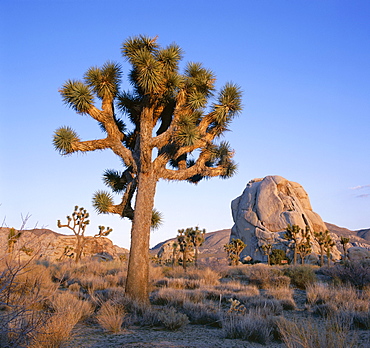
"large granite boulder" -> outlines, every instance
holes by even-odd
[[[310,202],[308,195],[301,185],[297,183],[289,181],[281,176],[268,176],[264,178],[251,180],[247,185],[242,195],[234,200],[231,205],[234,226],[232,227],[230,239],[234,238],[243,240],[247,245],[241,254],[241,258],[250,257],[254,260],[264,261],[266,257],[261,249],[262,245],[267,244],[273,244],[275,248],[282,249],[289,253],[288,242],[282,238],[288,224],[293,225],[299,225],[303,230],[306,226],[310,227],[311,232],[326,231],[327,227],[319,215],[313,211]],[[314,253],[319,253],[319,247],[312,235],[312,248]],[[334,259],[340,259],[340,253],[335,246],[332,253]]]

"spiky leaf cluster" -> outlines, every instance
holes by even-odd
[[[122,73],[121,68],[117,63],[111,62],[107,62],[101,68],[97,67],[89,68],[84,77],[86,83],[91,89],[100,99],[107,98],[112,98],[117,95]]]
[[[157,209],[153,209],[152,213],[151,224],[151,228],[152,230],[156,230],[160,228],[160,227],[163,223],[163,214],[159,211]]]
[[[63,155],[69,154],[73,152],[73,144],[79,142],[80,140],[77,134],[74,130],[67,126],[68,127],[62,127],[58,129],[54,132],[53,140],[53,144],[56,150],[60,152]]]
[[[116,193],[120,193],[124,191],[125,190],[127,186],[127,182],[121,172],[111,169],[109,169],[104,172],[103,177],[103,181],[112,191]]]
[[[106,214],[104,213],[109,213],[110,208],[113,204],[113,199],[112,195],[108,192],[100,190],[99,190],[94,193],[92,201],[92,204],[95,210],[99,213]]]

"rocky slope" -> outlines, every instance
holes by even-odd
[[[52,261],[73,258],[73,254],[76,243],[76,237],[73,235],[65,235],[46,229],[21,230],[21,235],[14,245],[14,252],[21,258],[26,258],[31,256],[37,258],[47,259]],[[129,250],[113,245],[111,240],[105,237],[101,237],[95,238],[87,235],[85,246],[83,250],[83,257],[89,257],[93,256],[106,259],[118,258],[122,255],[127,254]],[[9,251],[8,240],[9,228],[0,228],[0,256],[5,254]]]

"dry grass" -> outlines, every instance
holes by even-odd
[[[367,292],[360,292],[351,286],[341,286],[337,287],[319,283],[311,285],[306,288],[307,303],[312,307],[316,305],[321,305],[325,304],[330,305],[338,310],[367,312],[370,311],[370,303]]]
[[[259,343],[265,345],[273,339],[276,328],[274,319],[270,316],[261,315],[260,311],[250,311],[246,314],[242,313],[242,315],[238,314],[235,314],[235,312],[229,313],[224,316],[222,320],[222,327],[226,338],[239,338],[241,339]]]
[[[169,308],[164,308],[160,313],[159,311],[158,317],[161,322],[164,326],[166,328],[173,331],[177,330],[181,328],[189,323],[188,317],[184,314],[177,312],[175,308],[171,307]]]
[[[284,310],[292,310],[296,309],[296,305],[295,302],[293,298],[293,294],[294,290],[290,288],[286,287],[280,287],[278,288],[271,288],[267,289],[266,294],[268,298],[272,298],[280,301],[281,305],[282,305]]]
[[[312,318],[299,321],[291,321],[280,317],[277,323],[281,337],[287,348],[316,348],[320,347],[333,348],[354,348],[359,346],[356,336],[350,335],[351,320],[346,317],[334,316],[327,319],[321,326],[315,321]]]
[[[50,313],[46,322],[33,336],[33,343],[29,346],[32,348],[48,348],[59,347],[70,338],[72,330],[79,321],[91,315],[93,311],[90,303],[80,300],[70,293],[67,292],[55,294],[51,300],[52,313]]]
[[[248,283],[256,286],[261,289],[266,289],[272,287],[274,288],[279,287],[284,287],[289,286],[290,282],[289,277],[284,276],[283,272],[280,267],[274,266],[270,266],[263,264],[257,264],[255,265],[243,265],[235,267],[230,267],[227,272],[226,277],[234,279],[238,279]]]
[[[121,331],[124,320],[126,313],[124,307],[120,304],[113,301],[109,301],[103,303],[101,307],[96,316],[98,323],[106,330],[113,333],[117,333]]]
[[[132,325],[152,327],[160,326],[170,330],[179,330],[188,323],[222,328],[226,337],[247,340],[267,344],[277,338],[277,321],[286,347],[319,347],[325,343],[329,348],[337,335],[338,347],[354,346],[349,340],[355,328],[370,330],[370,288],[364,287],[362,291],[349,286],[334,287],[313,282],[306,289],[309,312],[304,312],[309,318],[304,321],[288,321],[280,316],[287,310],[297,309],[293,297],[293,289],[289,287],[290,278],[294,284],[298,278],[305,280],[306,268],[301,272],[292,273],[291,278],[282,274],[288,267],[257,265],[245,265],[227,268],[223,274],[208,268],[189,267],[187,273],[180,267],[171,268],[160,266],[151,266],[150,273],[153,289],[151,296],[152,306],[144,306],[127,299],[124,294],[125,268],[120,261],[99,262],[86,260],[78,264],[69,261],[56,263],[42,262],[24,264],[18,271],[15,263],[14,270],[4,267],[5,274],[0,278],[0,301],[11,306],[0,306],[0,346],[25,346],[34,348],[63,346],[72,337],[76,324],[89,317],[89,325],[98,324],[108,332],[116,333]],[[288,313],[289,318],[302,317],[301,310]],[[230,311],[230,300],[239,305]],[[315,318],[312,313],[321,314]],[[299,292],[303,297],[304,289]],[[300,304],[305,300],[300,298]]]

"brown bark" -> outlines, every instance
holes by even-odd
[[[148,287],[149,275],[149,243],[152,211],[154,203],[154,198],[156,186],[156,179],[154,176],[147,173],[139,174],[137,196],[136,195],[135,212],[131,232],[131,240],[129,261],[125,292],[127,296],[137,301],[147,303],[149,300],[149,291]]]

